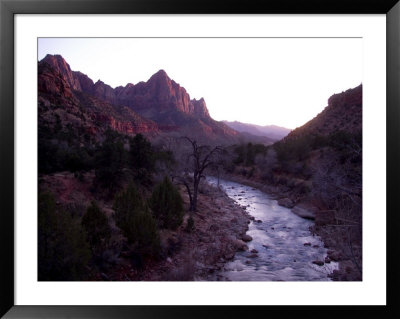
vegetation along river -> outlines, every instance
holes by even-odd
[[[236,253],[233,260],[225,264],[224,268],[213,276],[212,280],[239,281],[330,281],[328,274],[339,267],[336,262],[331,262],[322,266],[316,265],[313,261],[323,261],[327,254],[327,250],[318,236],[313,236],[309,229],[313,222],[295,215],[287,208],[278,205],[277,201],[267,194],[248,186],[224,180],[219,180],[219,187],[231,198],[242,206],[246,207],[247,212],[255,218],[249,225],[249,229],[246,234],[254,238],[247,243],[249,250]],[[207,177],[207,182],[217,187],[217,179],[213,177]]]

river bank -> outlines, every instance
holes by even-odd
[[[346,229],[342,227],[334,225],[334,222],[329,223],[331,218],[327,220],[325,215],[318,214],[318,209],[313,202],[302,199],[296,213],[296,199],[291,198],[289,190],[284,191],[281,187],[260,182],[246,178],[246,177],[234,174],[224,174],[223,178],[245,185],[255,188],[267,194],[272,198],[277,200],[279,205],[292,209],[292,212],[298,215],[312,220],[313,224],[310,227],[310,231],[321,238],[325,248],[328,249],[328,255],[326,260],[329,264],[330,261],[338,262],[339,267],[331,272],[330,277],[335,281],[362,281],[361,268],[359,260],[361,259],[362,247],[361,241],[350,243],[344,242],[343,238],[346,236]]]
[[[250,215],[239,205],[218,188],[203,183],[198,195],[198,210],[194,213],[186,213],[183,223],[176,232],[161,233],[162,245],[166,247],[170,246],[170,255],[163,261],[151,264],[141,272],[140,280],[153,281],[183,281],[194,280],[198,281],[207,280],[211,274],[221,269],[225,263],[234,258],[236,252],[249,249],[244,241],[250,220]],[[190,214],[194,220],[194,230],[190,232],[185,231]],[[181,193],[187,208],[189,205],[189,197],[182,188]]]
[[[203,182],[199,190],[198,211],[193,213],[186,212],[183,223],[176,231],[164,230],[160,231],[162,254],[161,258],[157,260],[152,259],[138,260],[116,230],[114,242],[119,244],[115,247],[110,247],[106,265],[98,272],[94,269],[88,270],[91,274],[90,280],[133,281],[141,280],[150,281],[221,280],[214,275],[226,270],[226,266],[238,256],[246,264],[256,260],[258,255],[266,248],[257,246],[257,235],[253,242],[248,235],[255,231],[273,236],[274,233],[295,238],[295,234],[284,225],[279,226],[271,224],[270,230],[266,228],[268,223],[260,223],[251,210],[251,204],[243,201],[258,189],[269,195],[267,187],[255,182],[239,179],[240,183],[252,187],[245,191],[237,193],[234,199],[229,197],[226,192]],[[53,190],[60,205],[72,206],[73,210],[84,211],[84,200],[88,201],[92,199],[90,188],[93,177],[90,173],[81,181],[68,172],[45,177],[42,184]],[[328,258],[333,261],[339,261],[340,265],[339,270],[333,272],[332,279],[337,280],[349,280],[350,261],[344,258],[340,251],[332,249],[333,244],[328,242],[332,236],[325,232],[326,228],[318,229],[313,228],[312,224],[305,224],[304,233],[310,229],[324,240],[323,248],[328,248]],[[293,256],[299,252],[306,254],[315,252],[322,247],[310,237],[310,239],[303,238],[300,246],[293,250]],[[112,203],[100,200],[99,205],[112,221]],[[281,263],[282,256],[264,255],[266,263]],[[189,199],[185,189],[181,187],[180,192],[183,198],[185,207],[189,207]],[[191,213],[194,221],[194,229],[190,232],[186,231],[186,226]],[[327,261],[319,255],[308,261],[326,264]],[[278,195],[274,194],[267,196],[271,199],[278,199]],[[297,277],[282,277],[288,280],[298,280]],[[259,280],[281,280],[274,277]],[[81,203],[82,207],[75,206],[77,202]],[[271,211],[277,210],[275,205]],[[301,260],[301,256],[293,259]],[[274,239],[280,241],[278,237]]]
[[[228,196],[246,208],[252,218],[247,234],[252,240],[248,242],[249,251],[238,252],[232,261],[228,262],[211,280],[246,281],[330,281],[329,274],[339,266],[336,262],[326,260],[328,251],[324,246],[320,238],[311,232],[312,221],[302,218],[291,212],[288,208],[278,205],[277,200],[265,193],[253,187],[226,180],[220,180],[220,186]],[[208,177],[208,181],[213,184],[218,184],[216,178]]]
[[[242,239],[248,229],[250,218],[249,214],[239,205],[218,188],[202,183],[198,195],[198,210],[192,214],[186,211],[182,225],[176,231],[166,230],[160,230],[161,256],[157,259],[141,256],[135,253],[115,225],[113,218],[112,200],[106,200],[102,198],[96,198],[91,191],[94,177],[93,172],[88,172],[80,180],[67,171],[54,174],[41,176],[39,188],[43,191],[51,190],[56,199],[57,206],[62,207],[67,211],[82,216],[91,200],[96,200],[99,206],[106,214],[113,230],[110,247],[103,254],[103,261],[99,267],[88,266],[88,280],[101,281],[169,281],[204,280],[211,273],[220,269],[227,261],[232,259],[237,251],[247,249],[247,245]],[[185,189],[182,186],[179,190],[183,199],[185,209],[189,208],[189,198]],[[186,231],[187,222],[191,214],[194,221],[194,228],[191,232]]]

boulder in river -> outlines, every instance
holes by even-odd
[[[331,260],[328,256],[326,257],[325,258],[325,263],[330,263],[331,261]]]
[[[232,260],[234,258],[235,254],[233,253],[226,253],[224,256],[226,260]]]
[[[241,251],[245,251],[248,250],[248,247],[245,243],[245,242],[239,239],[238,239],[234,241],[233,244],[237,250]]]
[[[246,234],[245,233],[242,237],[242,239],[244,242],[248,242],[252,240],[253,238],[250,236]]]
[[[314,220],[315,218],[315,213],[312,211],[304,208],[298,205],[299,206],[294,207],[291,211],[295,214],[302,218]]]
[[[311,263],[318,265],[319,266],[323,266],[324,264],[324,262],[319,260],[315,260]]]
[[[327,254],[330,259],[330,260],[334,261],[338,261],[342,260],[342,256],[341,253],[333,250],[328,250]]]

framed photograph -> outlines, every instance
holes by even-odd
[[[398,274],[395,267],[396,188],[398,153],[400,8],[396,1],[328,1],[317,5],[312,1],[229,3],[166,1],[1,1],[1,58],[0,107],[2,238],[1,314],[8,318],[65,317],[128,318],[229,316],[267,313],[306,316],[312,311],[347,317],[371,311],[386,319],[400,313],[394,297]]]

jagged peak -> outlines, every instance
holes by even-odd
[[[52,65],[54,65],[54,63],[55,61],[58,66],[63,65],[69,70],[67,71],[71,71],[71,69],[69,65],[66,61],[61,55],[57,54],[53,55],[52,54],[48,54],[39,62],[46,62]]]
[[[50,59],[51,57],[51,59],[55,58],[56,59],[65,61],[65,59],[59,54],[47,54],[42,60],[42,61],[46,59]]]
[[[167,76],[168,78],[168,76],[165,70],[161,69],[154,74],[155,75],[160,75]]]
[[[167,80],[171,80],[169,76],[168,75],[165,70],[161,69],[158,71],[150,77],[149,81],[154,80],[163,79]]]

